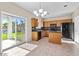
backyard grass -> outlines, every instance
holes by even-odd
[[[23,33],[21,32],[17,32],[16,34],[16,38],[19,40],[23,37]],[[2,34],[2,40],[6,40],[7,38],[7,34],[3,33]],[[15,39],[15,33],[12,33],[12,39]]]

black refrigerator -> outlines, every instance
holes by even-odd
[[[65,38],[73,39],[74,37],[74,23],[62,23],[62,37]]]

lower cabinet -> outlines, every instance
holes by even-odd
[[[32,40],[35,41],[42,39],[41,38],[41,32],[40,31],[38,32],[32,32]]]
[[[49,36],[49,32],[47,31],[42,31],[41,35],[42,33],[42,37],[48,37]]]
[[[61,44],[61,33],[59,32],[49,32],[49,42],[59,44]]]

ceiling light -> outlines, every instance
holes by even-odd
[[[41,17],[45,16],[43,15],[45,14],[41,14]]]
[[[64,5],[64,7],[67,7],[69,5]]]
[[[43,9],[39,9],[39,13],[42,13],[43,11]]]
[[[40,6],[39,10],[37,10],[33,11],[34,15],[41,17],[43,17],[47,15],[47,11],[41,8],[41,4],[40,2]]]
[[[36,14],[36,16],[39,16],[39,14]]]
[[[44,11],[44,15],[48,14],[47,13],[47,11]]]
[[[37,14],[37,11],[34,11],[34,14]]]

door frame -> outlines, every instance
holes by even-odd
[[[72,39],[71,37],[72,41],[74,41],[74,22],[69,22],[67,23],[71,23],[73,27],[72,33],[73,31],[72,35]],[[63,23],[62,24],[63,26]],[[62,28],[62,27],[61,26],[61,28]],[[62,36],[62,38],[63,38],[63,37]]]
[[[18,17],[24,19],[25,22],[27,18],[26,17],[18,16],[18,15],[11,14],[3,11],[0,11],[0,54],[2,54],[3,50],[2,50],[2,38],[1,35],[2,35],[2,26],[1,26],[1,22],[2,22],[2,16],[4,14],[4,15],[8,15],[8,16],[14,16],[14,17]],[[24,35],[24,38],[26,38],[26,30]],[[16,44],[15,46],[17,45],[23,44],[24,42],[21,43],[20,44]],[[15,31],[16,31],[16,24],[15,24]],[[25,23],[25,29],[26,29],[26,23]],[[8,48],[7,49],[9,49],[10,47]],[[16,40],[16,38],[15,39]],[[15,22],[16,23],[16,22]],[[15,35],[16,36],[16,35]],[[6,49],[5,50],[6,50]]]

